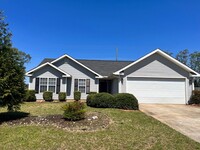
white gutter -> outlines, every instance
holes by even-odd
[[[190,75],[190,77],[200,77],[200,74],[196,75]]]

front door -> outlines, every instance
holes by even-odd
[[[99,93],[104,92],[111,93],[111,91],[112,81],[110,80],[99,80]]]

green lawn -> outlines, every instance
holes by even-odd
[[[74,149],[72,150],[81,149],[93,149],[98,150],[113,149],[131,149],[129,150],[138,149],[164,149],[169,150],[173,149],[188,150],[196,149],[200,149],[200,144],[194,141],[179,133],[158,121],[150,117],[139,111],[124,111],[117,109],[96,109],[87,107],[87,111],[96,111],[104,113],[108,115],[113,121],[111,125],[107,129],[99,131],[87,132],[84,131],[80,132],[75,132],[67,131],[49,126],[16,126],[0,125],[0,150],[7,149],[51,149]],[[21,106],[21,111],[28,112],[32,115],[44,116],[50,114],[62,114],[60,107],[65,103],[26,103]],[[7,109],[0,109],[0,112],[5,112]]]

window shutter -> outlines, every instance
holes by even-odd
[[[57,87],[56,89],[56,93],[57,95],[60,91],[60,78],[57,78],[57,85],[56,83]]]
[[[90,92],[90,79],[87,79],[86,82],[86,94],[89,94]]]
[[[78,79],[75,79],[74,82],[74,91],[78,91]]]
[[[38,93],[39,93],[39,78],[36,78],[35,81],[35,92]]]

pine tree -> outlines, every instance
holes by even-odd
[[[11,47],[12,45],[11,40],[12,34],[9,30],[8,28],[8,24],[6,22],[5,24],[5,19],[4,15],[2,11],[0,11],[0,46],[1,46],[0,48],[2,48],[2,46],[4,46]]]
[[[8,24],[6,23],[5,22],[5,18],[2,11],[0,11],[0,106],[3,107],[7,106],[9,112],[10,111],[15,111],[19,109],[20,109],[20,104],[22,101],[25,95],[25,86],[24,79],[25,69],[24,64],[28,62],[30,60],[30,56],[23,52],[18,50],[18,49],[12,47],[11,39],[12,35],[8,28]]]

